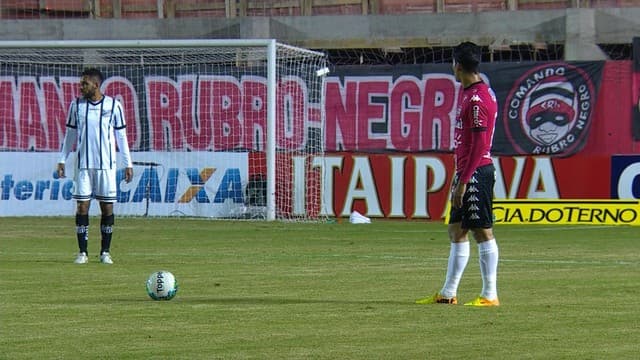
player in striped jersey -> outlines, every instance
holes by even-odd
[[[88,262],[88,243],[89,211],[91,199],[95,198],[99,202],[101,210],[101,239],[100,262],[112,265],[110,250],[114,221],[113,204],[117,199],[116,166],[116,143],[124,161],[124,181],[131,182],[133,175],[132,161],[130,155],[126,132],[126,124],[122,106],[119,101],[102,93],[100,87],[104,79],[103,75],[98,69],[90,68],[83,71],[80,83],[80,91],[82,95],[70,104],[66,127],[66,132],[56,170],[61,178],[65,177],[65,162],[74,145],[77,152],[77,161],[75,165],[74,188],[73,197],[77,202],[75,222],[79,252],[74,263],[83,264]]]

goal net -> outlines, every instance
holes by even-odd
[[[134,180],[129,183],[124,182],[122,163],[118,162],[118,200],[115,211],[120,216],[193,216],[200,217],[311,220],[322,219],[326,212],[322,209],[324,104],[323,84],[327,66],[325,54],[278,43],[274,40],[154,40],[150,41],[74,41],[0,42],[0,196],[3,216],[72,215],[75,208],[72,197],[73,177],[58,179],[54,170],[63,138],[69,104],[80,95],[78,82],[83,69],[96,66],[105,76],[102,92],[120,101],[124,108],[128,139],[134,165]],[[98,205],[92,205],[92,214],[98,214]],[[73,153],[66,162],[73,165]]]

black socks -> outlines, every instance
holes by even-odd
[[[82,215],[76,214],[76,229],[77,239],[79,251],[88,254],[87,247],[88,249],[88,239],[89,215]]]
[[[114,215],[113,214],[105,216],[103,215],[101,219],[101,249],[100,254],[105,252],[109,252],[111,243],[114,220]]]

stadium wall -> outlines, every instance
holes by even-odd
[[[9,40],[175,39],[188,38],[275,38],[282,42],[313,49],[383,48],[392,49],[408,47],[437,47],[454,45],[462,39],[472,40],[481,45],[498,48],[524,44],[562,44],[565,48],[565,60],[602,60],[606,57],[599,47],[603,44],[628,44],[640,31],[640,7],[622,8],[536,10],[510,11],[495,11],[471,13],[410,13],[398,15],[348,15],[286,16],[262,17],[141,19],[134,21],[126,19],[42,19],[38,20],[4,19],[0,23],[0,40]]]

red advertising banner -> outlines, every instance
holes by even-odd
[[[352,153],[337,153],[325,156],[332,165],[332,180],[333,195],[327,207],[330,216],[347,216],[354,210],[371,217],[440,219],[444,216],[449,194],[449,189],[454,170],[452,154],[421,154],[403,153],[356,155]],[[542,156],[506,156],[494,158],[496,173],[495,195],[497,199],[611,199],[609,185],[612,181],[610,156],[586,157],[577,155],[569,158]],[[632,183],[624,182],[621,188],[632,187]]]
[[[291,213],[295,202],[291,199],[303,199],[307,213],[339,217],[347,217],[354,211],[373,218],[395,218],[440,219],[444,217],[454,170],[453,155],[442,153],[400,153],[370,154],[346,152],[326,154],[322,156],[293,156],[279,153],[277,160],[280,167],[293,166],[305,166],[309,169],[304,176],[296,176],[280,179],[276,187],[278,213]],[[640,199],[640,156],[628,155],[612,156],[608,155],[588,156],[578,154],[570,157],[534,156],[500,156],[493,159],[496,170],[495,199],[500,200],[530,199],[561,200],[575,200]],[[250,153],[249,163],[264,163],[264,153]],[[265,169],[250,166],[249,176]],[[326,187],[324,191],[312,184],[322,182]]]
[[[633,57],[634,61],[632,79],[632,111],[633,131],[634,139],[640,142],[640,37],[635,37],[633,40]]]
[[[500,63],[482,64],[483,76],[496,92],[500,112],[495,135],[493,151],[495,155],[536,155],[569,156],[583,150],[596,154],[607,153],[627,154],[640,151],[640,142],[633,139],[630,128],[640,129],[639,120],[631,121],[632,114],[639,118],[640,79],[629,61],[571,63]],[[452,152],[453,121],[459,88],[446,64],[361,67],[353,66],[338,67],[326,78],[325,133],[323,140],[326,150],[332,152],[447,152]],[[266,84],[261,76],[247,76],[232,82],[228,78],[195,76],[186,69],[178,69],[183,72],[177,79],[151,74],[140,75],[140,79],[111,75],[104,83],[104,92],[122,100],[126,112],[128,137],[133,151],[214,151],[237,150],[264,151],[266,119]],[[13,75],[11,68],[0,74],[0,151],[58,151],[62,137],[68,104],[78,93],[78,79],[73,68],[64,76],[49,74]],[[301,79],[289,79],[280,81],[277,99],[277,147],[304,149],[310,141],[316,142],[320,139],[321,109],[310,98]],[[295,119],[284,115],[290,113],[295,114]]]
[[[454,119],[460,87],[451,74],[450,65],[409,65],[389,67],[351,67],[337,68],[336,76],[326,79],[326,146],[329,151],[378,152],[385,151],[420,152],[427,151],[451,152]],[[603,66],[602,62],[567,62],[533,63],[484,64],[482,75],[496,93],[499,105],[499,118],[497,122],[493,150],[496,155],[536,155],[571,156],[584,146],[593,122],[597,96]]]

